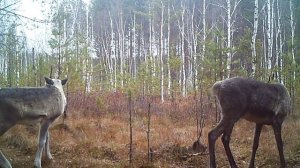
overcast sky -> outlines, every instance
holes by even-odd
[[[45,20],[48,22],[42,23],[35,22],[28,20],[30,19],[22,19],[23,21],[21,26],[19,26],[19,31],[22,31],[26,34],[28,41],[29,48],[35,47],[36,51],[45,51],[49,53],[51,51],[49,47],[48,42],[50,40],[51,36],[51,28],[50,17],[46,15],[51,12],[50,11],[50,7],[48,5],[49,2],[45,3],[42,3],[42,1],[32,0],[21,0],[18,7],[18,14],[22,15],[29,18],[40,20]],[[90,4],[90,0],[83,0],[85,3]]]
[[[19,26],[19,31],[23,31],[27,37],[29,48],[35,47],[36,51],[41,51],[45,50],[50,53],[50,49],[48,46],[48,40],[50,39],[51,35],[51,30],[49,20],[45,23],[41,23],[32,21],[28,19],[23,18],[22,20],[22,24],[23,25]],[[50,18],[46,18],[45,13],[42,12],[50,9],[45,6],[42,6],[41,2],[40,1],[26,0],[21,0],[17,13],[23,16],[34,19],[41,20],[45,20]]]

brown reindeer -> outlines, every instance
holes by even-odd
[[[215,143],[218,137],[222,135],[221,141],[222,140],[229,163],[232,168],[236,168],[237,167],[230,149],[229,143],[234,124],[241,118],[243,118],[249,121],[256,123],[252,153],[249,165],[250,168],[254,168],[255,155],[259,144],[259,138],[263,125],[271,125],[274,131],[275,136],[280,158],[281,168],[286,167],[283,150],[283,144],[281,134],[281,130],[282,124],[287,114],[290,110],[290,98],[286,88],[281,84],[269,84],[247,78],[234,77],[236,78],[231,78],[214,83],[212,90],[213,94],[217,99],[218,105],[222,113],[222,119],[215,128],[210,131],[208,135],[209,145],[210,167],[215,168],[216,167],[215,154]]]

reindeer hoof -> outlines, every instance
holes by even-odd
[[[39,160],[35,160],[34,163],[34,167],[37,168],[42,168],[41,165],[41,161]]]
[[[47,154],[47,158],[48,160],[52,160],[53,158],[54,157],[50,154]]]

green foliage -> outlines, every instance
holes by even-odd
[[[158,72],[158,67],[155,68],[153,65],[155,62],[149,58],[151,56],[149,56],[146,62],[142,63],[138,68],[136,87],[136,88],[141,91],[136,91],[142,95],[159,95],[160,77],[157,75],[159,71]],[[142,91],[142,93],[139,92]]]
[[[294,5],[294,14],[295,24],[296,22],[295,27],[295,37],[297,42],[295,43],[296,45],[296,47],[299,51],[300,49],[300,24],[299,25],[300,21],[300,1],[298,0],[292,0],[292,1]]]
[[[246,29],[244,30],[244,34],[239,40],[239,42],[237,46],[237,50],[236,57],[238,58],[235,58],[233,64],[235,68],[234,67],[234,72],[235,76],[251,76],[252,70],[252,63],[253,57],[252,59],[251,43],[251,31],[250,29]]]
[[[206,44],[206,52],[201,62],[202,68],[201,66],[198,68],[202,69],[201,68],[203,69],[203,75],[211,78],[211,80],[223,79],[222,78],[222,77],[224,74],[226,67],[226,66],[223,60],[225,60],[225,50],[215,43],[210,41],[209,40]]]

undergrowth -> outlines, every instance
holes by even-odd
[[[118,95],[121,99],[111,98],[106,100],[107,105],[100,103],[100,107],[93,107],[93,104],[97,106],[97,101],[104,101],[105,97],[92,103],[93,98],[86,98],[87,103],[69,102],[68,117],[63,121],[62,117],[55,122],[50,129],[50,143],[54,161],[46,161],[43,158],[43,167],[96,167],[112,168],[135,167],[147,168],[164,167],[193,167],[206,168],[208,165],[208,151],[197,152],[193,151],[192,146],[197,139],[197,131],[194,107],[190,97],[176,102],[167,102],[163,104],[153,101],[151,105],[150,143],[151,151],[151,159],[148,161],[147,126],[148,120],[147,115],[148,105],[148,101],[135,100],[133,123],[133,163],[129,164],[129,129],[127,105],[125,96]],[[6,156],[11,159],[13,167],[32,167],[37,144],[38,128],[20,126],[16,126],[3,135],[0,139],[0,146]],[[241,120],[235,126],[232,135],[230,145],[235,159],[239,167],[247,167],[250,160],[255,124]],[[288,116],[284,123],[282,132],[283,136],[285,157],[289,167],[300,167],[300,126],[299,115],[295,114]],[[279,167],[279,158],[273,131],[270,126],[265,126],[262,131],[256,157],[256,167]],[[205,124],[200,142],[207,147],[207,134],[215,125],[215,111],[213,107],[208,104],[204,109]],[[223,146],[219,138],[216,144],[216,154],[218,167],[227,167],[229,166]],[[93,111],[102,107],[108,110]],[[84,109],[84,104],[90,108]],[[111,107],[115,104],[118,107]],[[119,102],[110,102],[114,100]]]

